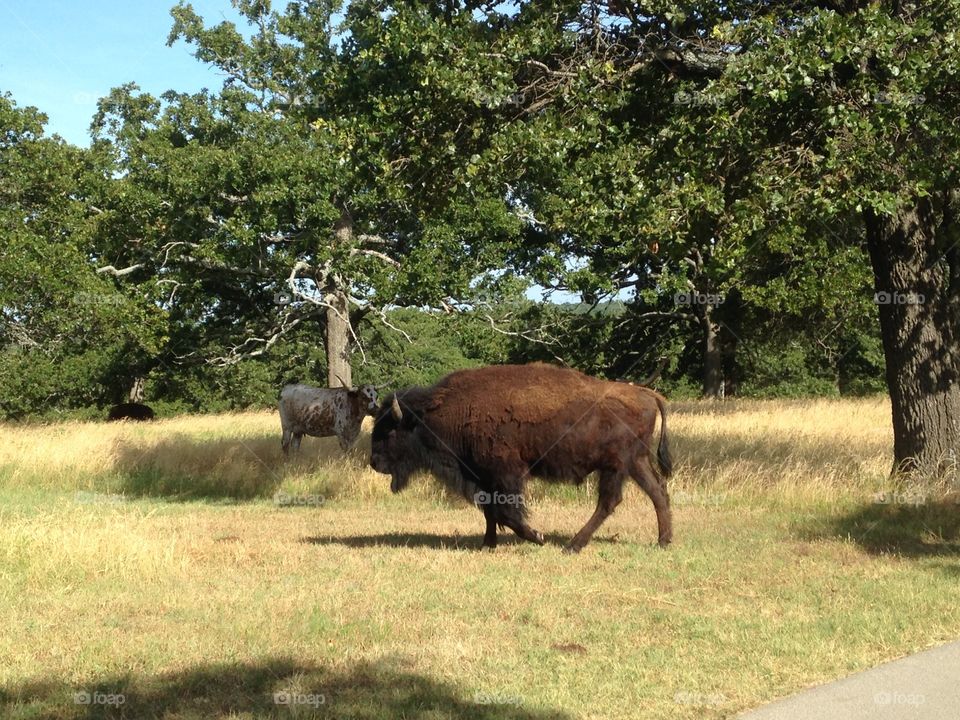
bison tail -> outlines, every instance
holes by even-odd
[[[667,426],[667,413],[664,400],[661,395],[656,395],[656,401],[661,417],[661,422],[660,439],[658,447],[657,456],[658,463],[662,474],[665,479],[671,476],[673,469],[672,457],[670,453]]]

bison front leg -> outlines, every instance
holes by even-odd
[[[524,497],[520,492],[507,496],[507,501],[497,506],[498,520],[500,524],[509,528],[520,538],[543,546],[545,542],[542,533],[532,528],[526,521],[526,511],[523,502]]]
[[[482,505],[482,509],[486,522],[486,530],[483,541],[482,547],[486,548],[495,549],[497,545],[497,521],[495,508],[490,504]]]
[[[605,472],[600,474],[598,504],[592,516],[571,541],[563,552],[569,553],[579,553],[600,526],[613,512],[622,500],[623,475],[611,472]]]

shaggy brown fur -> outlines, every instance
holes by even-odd
[[[591,471],[599,474],[599,503],[593,516],[571,541],[568,550],[579,551],[622,499],[622,482],[630,475],[653,501],[658,520],[660,545],[669,544],[672,534],[666,479],[671,473],[664,398],[648,388],[599,380],[570,369],[537,363],[528,365],[495,366],[452,373],[430,388],[412,388],[387,398],[379,410],[373,433],[371,463],[373,469],[392,475],[392,490],[401,491],[416,470],[429,470],[464,494],[477,494],[488,525],[483,544],[495,547],[497,526],[508,527],[525,539],[542,544],[542,535],[527,524],[524,498],[527,478],[533,474],[548,480],[581,482]],[[658,413],[661,417],[661,433],[657,455],[660,474],[651,463],[652,438]]]

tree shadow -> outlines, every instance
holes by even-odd
[[[950,499],[918,504],[869,504],[818,522],[815,526],[802,528],[801,533],[808,539],[849,539],[871,554],[894,554],[912,558],[960,555],[960,504]]]
[[[135,497],[161,497],[165,499],[187,501],[200,499],[247,500],[271,497],[289,474],[321,474],[327,469],[338,468],[341,472],[344,465],[366,467],[369,454],[360,444],[344,453],[335,438],[305,439],[300,453],[288,459],[282,453],[279,434],[261,434],[235,438],[200,438],[184,433],[175,433],[163,439],[145,446],[123,440],[118,441],[113,453],[115,468],[120,480],[118,492]]]
[[[385,547],[469,551],[482,551],[483,535],[478,533],[469,535],[443,535],[428,533],[412,533],[396,532],[364,535],[332,536],[334,535],[302,537],[300,543],[319,545],[336,545],[353,548]],[[498,538],[498,547],[513,546],[536,546],[512,534],[502,533]],[[572,536],[555,533],[544,533],[545,544],[563,547],[569,544]],[[615,544],[619,541],[615,537],[594,536],[589,544]]]
[[[213,720],[219,718],[335,718],[339,720],[369,720],[385,718],[413,718],[481,720],[569,720],[574,717],[562,711],[525,708],[522,697],[481,683],[466,690],[410,671],[411,662],[390,658],[374,663],[359,663],[343,671],[281,657],[254,662],[206,664],[155,676],[126,675],[96,679],[84,686],[72,685],[60,680],[40,679],[0,689],[0,715],[6,720],[155,720],[166,718],[181,720]]]

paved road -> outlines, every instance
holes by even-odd
[[[960,640],[900,659],[837,681],[808,690],[738,716],[740,720],[906,720],[915,718],[919,720],[960,720]]]

